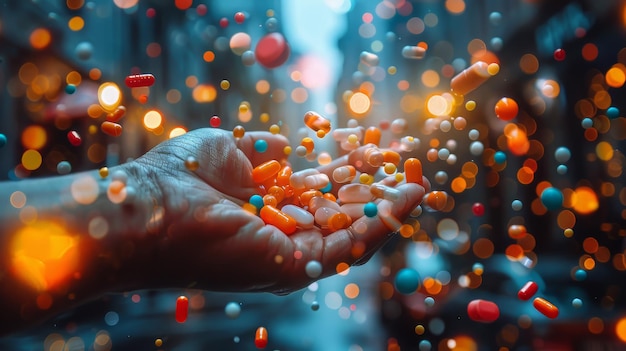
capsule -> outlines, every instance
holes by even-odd
[[[332,176],[334,181],[338,183],[347,183],[352,181],[356,176],[356,169],[355,167],[350,165],[346,165],[346,166],[337,167],[337,168],[333,170],[333,172]]]
[[[257,348],[262,349],[266,347],[268,343],[268,333],[266,328],[264,327],[258,327],[255,334],[255,339],[254,343]]]
[[[538,286],[535,282],[531,281],[528,281],[518,292],[518,298],[525,301],[530,299],[537,291],[538,290]]]
[[[401,158],[400,154],[394,151],[389,150],[385,150],[384,152],[383,150],[383,161],[386,163],[391,163],[397,166],[400,164]]]
[[[278,203],[282,202],[285,198],[285,190],[283,187],[274,185],[276,186],[272,186],[267,189],[267,194],[270,195],[274,196],[276,200]]]
[[[379,146],[381,138],[381,132],[379,128],[375,127],[370,127],[366,129],[363,142],[364,145],[371,144],[375,144],[373,145]]]
[[[176,303],[175,316],[177,322],[179,323],[183,323],[187,320],[188,314],[188,298],[185,296],[179,296],[177,299]]]
[[[379,183],[375,183],[370,186],[370,191],[373,196],[377,198],[381,198],[392,201],[398,201],[401,195],[400,191],[394,188]]]
[[[553,319],[557,317],[559,313],[559,311],[557,307],[548,301],[540,297],[538,297],[533,300],[533,304],[534,308],[544,315],[549,318]]]
[[[373,199],[373,195],[371,194],[369,185],[353,183],[351,184],[347,184],[341,187],[338,192],[338,199],[343,203],[365,203],[369,202]]]
[[[261,208],[260,215],[265,223],[273,225],[288,235],[292,234],[296,231],[296,227],[297,223],[292,217],[285,214],[276,208],[271,206],[264,206]]]
[[[404,163],[405,179],[407,183],[416,183],[423,186],[423,175],[421,162],[415,158],[408,158]]]
[[[379,57],[375,54],[366,51],[362,51],[360,55],[360,62],[368,66],[375,66],[379,65]]]
[[[340,206],[340,210],[341,212],[347,214],[349,217],[354,218],[359,218],[365,215],[364,210],[365,203],[348,203]]]
[[[123,118],[126,112],[126,107],[124,106],[118,106],[114,111],[106,115],[106,120],[110,122],[117,122],[122,118]]]
[[[67,133],[67,138],[71,145],[75,146],[79,146],[82,142],[82,140],[78,132],[72,130]]]
[[[305,125],[314,131],[317,132],[321,130],[326,134],[330,133],[331,127],[331,122],[327,119],[316,113],[317,112],[309,111],[304,114],[304,121]]]
[[[314,216],[303,208],[293,205],[289,204],[282,207],[281,210],[283,213],[291,217],[295,220],[298,227],[305,229],[309,229],[314,227]]]
[[[327,229],[333,232],[338,230],[347,228],[352,224],[352,219],[346,214],[331,208],[323,207],[319,207],[316,211],[314,216],[316,224],[323,229]]]
[[[490,76],[491,76],[488,70],[488,64],[482,61],[478,61],[451,79],[450,86],[451,90],[457,94],[464,95],[474,90],[487,81]]]
[[[339,212],[340,211],[340,207],[337,203],[320,196],[321,197],[313,197],[307,204],[309,212],[313,214],[320,208],[323,207],[330,208],[334,210]]]
[[[432,191],[424,195],[423,201],[423,205],[429,209],[436,211],[442,211],[446,207],[448,199],[447,198],[447,193],[443,191]]]
[[[382,152],[378,149],[376,148],[370,148],[364,151],[363,157],[366,162],[373,167],[379,167],[383,165],[384,161],[384,156]]]
[[[252,170],[252,176],[254,183],[261,184],[275,177],[281,169],[281,166],[279,162],[275,160],[270,160],[259,165]]]
[[[304,178],[304,182],[305,188],[312,189],[322,189],[326,187],[330,183],[330,179],[327,175],[323,173],[318,173],[320,174],[309,175]]]
[[[303,192],[299,195],[299,201],[302,206],[308,206],[311,200],[316,197],[320,197],[321,198],[323,194],[318,190],[313,189],[311,190],[307,190]]]
[[[411,136],[405,136],[401,138],[400,142],[400,146],[401,150],[408,152],[414,151],[419,145],[419,139]]]
[[[150,74],[139,74],[137,75],[130,75],[125,78],[125,83],[127,87],[132,88],[143,87],[147,87],[151,86],[155,83],[155,79],[154,75]]]
[[[290,185],[295,189],[306,189],[304,182],[304,179],[308,176],[321,173],[319,171],[313,168],[310,168],[292,173],[290,177]]]
[[[425,55],[426,50],[424,48],[417,46],[404,46],[402,50],[402,55],[404,58],[413,59],[420,59],[424,57]]]
[[[306,150],[306,154],[309,154],[313,152],[314,148],[314,142],[312,138],[308,137],[303,137],[305,138],[302,138],[300,145],[304,146]]]
[[[475,321],[488,323],[497,320],[500,314],[499,307],[493,302],[485,300],[477,299],[468,303],[467,310],[468,316]]]
[[[355,135],[357,140],[360,140],[363,136],[363,127],[356,127],[352,128],[342,128],[334,129],[332,135],[334,139],[335,140],[339,142],[345,141],[349,141],[348,140],[351,135]]]
[[[291,184],[289,180],[293,172],[292,173],[292,168],[289,166],[283,166],[276,176],[276,184],[283,187]]]
[[[106,134],[111,136],[116,137],[120,136],[122,132],[122,126],[119,124],[113,122],[105,121],[101,124],[101,130]]]

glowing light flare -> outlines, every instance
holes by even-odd
[[[199,103],[208,103],[212,102],[216,99],[217,95],[217,89],[212,85],[205,84],[201,84],[194,87],[192,92],[192,96],[195,101]]]
[[[433,95],[426,100],[426,108],[427,112],[434,116],[446,116],[452,113],[453,108],[454,104],[454,99],[452,95],[447,93],[440,95]]]
[[[44,28],[38,28],[32,31],[29,40],[30,44],[34,49],[41,50],[45,48],[50,44],[52,36],[49,30]]]
[[[596,211],[599,206],[599,201],[597,195],[594,190],[586,186],[582,186],[575,189],[571,199],[572,205],[573,210],[580,214],[589,214]]]
[[[324,60],[316,56],[308,55],[300,58],[296,65],[297,69],[300,73],[300,82],[305,88],[314,89],[328,87],[331,81],[330,65],[324,62]]]
[[[369,111],[371,107],[371,101],[369,96],[361,92],[356,92],[350,96],[348,102],[348,106],[352,113],[353,113],[359,117],[361,117]]]
[[[121,101],[122,96],[120,88],[115,83],[111,82],[105,82],[99,86],[98,93],[98,99],[100,104],[105,111],[111,112],[117,108]]]
[[[547,80],[539,79],[536,84],[536,88],[542,93],[542,95],[548,98],[555,98],[559,96],[560,92],[560,85],[556,81],[549,79],[545,79]]]
[[[156,129],[161,126],[163,122],[163,118],[160,112],[159,112],[155,110],[151,110],[146,112],[143,118],[143,123],[146,129],[147,129],[151,130]]]
[[[619,88],[623,86],[626,80],[626,74],[624,71],[623,65],[619,66],[615,65],[606,72],[605,77],[606,84],[614,88]]]
[[[78,237],[70,233],[57,223],[49,221],[38,221],[18,230],[13,239],[10,246],[11,272],[22,281],[38,291],[44,291],[52,288],[74,274],[79,262]]]
[[[113,0],[114,4],[121,9],[128,9],[133,7],[136,6],[139,0]]]
[[[183,127],[174,127],[170,132],[168,137],[171,139],[184,134],[188,131]]]

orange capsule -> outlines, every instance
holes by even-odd
[[[382,151],[383,155],[383,159],[385,163],[391,163],[397,166],[398,166],[401,160],[401,158],[400,154],[394,151],[388,150]]]
[[[252,170],[252,176],[254,183],[261,184],[273,178],[277,175],[281,168],[281,166],[279,162],[275,160],[271,160],[266,162],[259,165]]]
[[[105,134],[116,137],[120,136],[122,132],[122,126],[119,124],[113,122],[105,121],[101,124],[101,129]]]
[[[260,216],[266,224],[270,224],[276,227],[282,231],[286,234],[289,235],[295,232],[297,223],[293,218],[285,214],[278,209],[272,206],[263,206],[260,212]]]
[[[267,193],[268,195],[272,195],[276,200],[279,203],[283,201],[285,197],[285,191],[282,187],[278,186],[273,186],[268,188]]]
[[[440,211],[444,209],[447,203],[447,194],[443,191],[431,191],[424,196],[424,201],[425,205],[432,209],[436,211]]]
[[[308,137],[303,137],[300,144],[306,148],[307,154],[310,154],[314,149],[314,142],[312,138]]]
[[[331,127],[331,122],[327,119],[316,113],[317,112],[309,111],[304,114],[304,124],[315,132],[322,131],[326,134],[330,133]]]
[[[422,164],[418,159],[414,158],[409,158],[404,162],[404,166],[405,178],[407,183],[416,183],[423,186],[423,179]]]
[[[272,195],[267,194],[263,196],[263,202],[264,206],[270,206],[277,207],[278,203],[277,199]]]
[[[255,346],[260,349],[262,349],[266,347],[268,343],[268,336],[267,329],[263,327],[258,327],[255,334]]]
[[[451,79],[450,86],[452,91],[460,95],[465,95],[477,88],[482,84],[487,81],[490,76],[488,69],[488,64],[482,61],[478,61]]]
[[[314,190],[308,190],[303,192],[299,195],[300,203],[304,206],[308,206],[312,198],[317,197],[322,197],[323,195],[321,191],[313,189]]]
[[[533,306],[540,312],[547,317],[553,319],[557,317],[559,313],[559,311],[557,307],[548,301],[540,297],[538,297],[533,300]]]
[[[276,176],[276,184],[283,187],[289,185],[290,185],[290,178],[292,174],[292,168],[289,166],[283,166]]]
[[[379,128],[375,127],[370,127],[366,129],[363,144],[365,145],[369,144],[373,144],[377,146],[379,146],[381,138],[381,132]]]
[[[354,166],[348,165],[344,165],[346,166],[341,166],[334,169],[333,172],[332,176],[334,181],[338,183],[346,183],[351,181],[355,178],[356,174],[356,169]]]
[[[112,113],[107,114],[106,120],[110,122],[117,122],[125,115],[126,111],[126,107],[124,106],[118,106],[115,111],[111,112]]]
[[[324,193],[323,196],[324,198],[333,202],[336,202],[337,200],[336,196],[333,194],[329,192],[328,193]]]
[[[367,163],[373,167],[379,167],[383,165],[384,160],[384,156],[383,154],[379,149],[375,148],[368,148],[364,153],[363,157]]]

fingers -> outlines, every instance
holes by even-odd
[[[250,161],[253,167],[255,167],[269,160],[276,160],[280,162],[287,158],[284,152],[285,147],[289,145],[288,139],[282,135],[278,134],[273,134],[269,132],[253,131],[255,132],[246,132],[243,137],[236,140],[237,147],[243,152]],[[267,146],[267,150],[263,152],[257,150],[255,143],[263,143],[263,140]]]
[[[401,185],[397,188],[402,194],[401,198],[394,202],[383,200],[378,204],[378,215],[373,217],[363,216],[352,224],[348,229],[338,231],[327,236],[324,241],[322,264],[325,274],[332,274],[337,264],[343,262],[351,265],[364,256],[368,255],[386,241],[393,232],[397,231],[413,209],[421,203],[425,193],[425,188],[419,185],[410,183]]]

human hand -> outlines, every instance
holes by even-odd
[[[339,263],[353,264],[365,262],[388,238],[391,230],[378,216],[357,218],[350,227],[328,234],[317,228],[299,229],[289,236],[274,226],[265,224],[261,218],[241,207],[251,196],[259,191],[251,176],[253,167],[272,159],[284,161],[284,147],[289,144],[285,137],[265,132],[247,132],[242,139],[235,139],[230,132],[217,129],[199,129],[160,144],[133,163],[157,185],[155,197],[162,199],[162,206],[153,217],[161,220],[154,231],[144,242],[154,255],[140,261],[150,273],[139,279],[137,288],[158,287],[191,287],[211,290],[289,292],[304,287],[316,279],[334,274]],[[378,209],[401,223],[420,202],[425,192],[424,188],[416,184],[403,184],[396,187],[402,193],[398,201],[379,200]],[[319,277],[309,277],[304,269],[310,260],[320,262],[323,270]],[[268,150],[262,154],[254,150],[254,141],[264,139],[268,144]],[[319,169],[327,172],[349,161],[347,156]],[[197,169],[185,167],[185,161],[191,156],[197,160]]]

